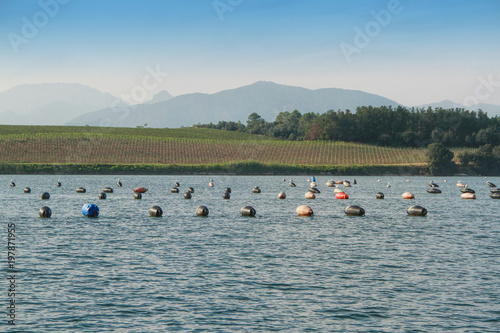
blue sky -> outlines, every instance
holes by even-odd
[[[189,1],[151,0],[136,1],[98,0],[0,0],[0,91],[25,83],[58,82],[75,82],[85,84],[117,96],[130,93],[135,86],[142,85],[149,69],[159,68],[163,74],[154,86],[146,91],[150,95],[164,89],[175,95],[194,92],[213,93],[263,80],[315,89],[329,87],[356,89],[382,95],[406,105],[416,105],[448,99],[461,103],[468,99],[486,103],[500,104],[500,1],[372,0],[345,1],[315,0],[193,0]],[[486,87],[480,87],[486,81],[492,82]],[[32,24],[36,32],[25,27]]]

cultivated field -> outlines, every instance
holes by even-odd
[[[302,165],[371,165],[416,164],[425,163],[425,149],[409,148],[391,148],[352,143],[311,141],[295,142],[275,140],[260,136],[242,133],[205,129],[188,128],[182,129],[147,129],[38,126],[34,127],[22,126],[0,126],[0,162],[13,163],[90,163],[113,164],[209,164],[250,161],[268,163]]]

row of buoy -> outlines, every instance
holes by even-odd
[[[95,218],[99,216],[99,209],[97,205],[93,204],[84,204],[82,208],[82,214],[87,217]],[[365,211],[362,207],[355,205],[351,205],[344,208],[344,213],[349,216],[365,216]],[[418,206],[412,206],[407,209],[407,214],[413,216],[423,216],[427,215],[427,211],[424,207]],[[302,216],[311,216],[314,214],[311,207],[306,205],[300,205],[296,210],[297,215]],[[240,211],[240,215],[247,217],[256,217],[256,210],[251,206],[244,206]],[[148,209],[148,212],[151,217],[163,217],[163,211],[160,206],[155,205]],[[39,211],[39,216],[42,218],[50,218],[52,215],[52,210],[46,206],[42,206]],[[209,216],[209,209],[205,206],[197,206],[196,213],[197,216]]]

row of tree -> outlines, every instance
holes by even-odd
[[[246,125],[240,122],[226,121],[220,121],[216,124],[194,125],[198,127],[204,127],[232,131],[238,131],[264,135],[289,140],[325,140],[367,143],[386,146],[425,147],[431,143],[441,143],[449,147],[477,147],[488,144],[493,145],[500,145],[500,117],[489,118],[481,109],[477,112],[460,109],[429,108],[425,109],[415,108],[410,109],[400,106],[395,109],[385,106],[379,107],[365,106],[357,108],[356,112],[331,110],[323,114],[313,113],[302,114],[298,111],[279,113],[274,121],[268,122],[263,119],[256,113],[252,113],[248,118]]]

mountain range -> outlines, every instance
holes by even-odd
[[[302,113],[311,112],[323,113],[329,110],[350,110],[354,112],[358,106],[365,105],[380,106],[384,105],[395,107],[402,104],[381,96],[360,91],[335,88],[327,88],[314,90],[262,81],[250,85],[211,94],[193,93],[174,97],[166,91],[158,92],[150,101],[136,105],[131,105],[122,100],[111,95],[81,84],[49,83],[18,86],[0,93],[0,124],[36,125],[80,125],[130,127],[143,126],[162,128],[166,127],[173,128],[211,122],[216,123],[221,120],[246,122],[249,115],[255,112],[268,121],[272,121],[280,112],[298,110]],[[463,108],[473,110],[481,109],[491,116],[500,115],[500,105],[480,104],[470,108],[446,100],[441,102],[422,105],[418,107]]]

